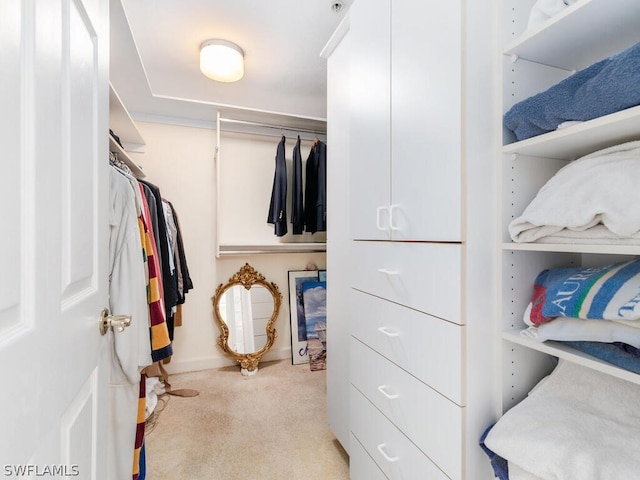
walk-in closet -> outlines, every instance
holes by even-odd
[[[640,416],[640,133],[640,3],[636,0],[199,0],[17,0],[0,3],[0,136],[4,141],[0,294],[0,376],[5,393],[0,401],[0,462],[5,476],[126,480],[200,479],[415,480],[623,480],[639,478]]]

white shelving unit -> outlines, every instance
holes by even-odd
[[[122,148],[110,134],[109,139],[110,151],[118,154],[118,158],[124,161],[132,171],[135,176],[143,179],[145,175],[141,168],[133,161],[127,152],[143,152],[145,143],[136,126],[117,93],[110,83],[109,107],[110,111],[109,125],[115,136],[116,134],[122,144]]]
[[[640,376],[601,361],[556,342],[539,343],[521,336],[518,332],[526,327],[521,317],[531,297],[534,281],[538,273],[546,268],[612,263],[621,259],[640,255],[640,246],[626,245],[511,243],[507,228],[510,221],[519,216],[543,184],[567,163],[593,151],[640,138],[640,107],[634,107],[561,130],[516,142],[511,132],[504,132],[501,166],[502,195],[501,256],[502,276],[500,288],[502,323],[502,399],[504,412],[522,400],[537,381],[553,367],[552,357],[561,358],[640,384]],[[503,113],[516,103],[551,86],[577,69],[583,68],[640,41],[640,6],[636,0],[580,0],[557,16],[525,32],[529,12],[535,1],[503,0],[504,47],[503,53]]]

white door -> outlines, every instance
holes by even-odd
[[[108,171],[108,0],[3,0],[0,4],[0,141],[2,148],[0,176],[0,370],[0,467],[2,476],[105,479],[106,465],[106,338],[99,334],[98,319],[102,307],[107,305],[108,227],[107,223]]]

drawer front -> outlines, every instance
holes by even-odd
[[[349,466],[350,464],[350,480],[387,480],[387,478],[382,471],[368,454],[362,445],[352,433],[350,439]]]
[[[350,348],[350,374],[351,384],[358,390],[443,471],[452,479],[461,479],[462,439],[462,409],[457,405],[352,337]]]
[[[352,385],[350,407],[352,433],[370,456],[390,480],[447,480],[447,476],[437,467],[401,432]]]
[[[450,321],[458,324],[462,324],[461,307],[461,245],[455,244],[396,242],[380,242],[354,241],[353,246],[354,266],[353,287],[357,289]]]
[[[462,380],[461,371],[463,336],[465,327],[445,321],[356,290],[351,290],[351,320],[349,324],[351,335],[355,337],[459,405],[463,405]]]

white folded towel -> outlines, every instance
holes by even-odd
[[[602,320],[587,320],[568,317],[558,317],[537,327],[533,326],[521,331],[520,335],[538,342],[542,342],[546,340],[565,341],[592,341],[608,343],[621,342],[640,349],[640,324],[636,321],[637,326],[632,326],[614,321]]]
[[[577,0],[538,0],[531,9],[528,22],[527,29],[532,28],[559,13]]]
[[[604,149],[590,154],[570,163],[558,171],[540,190],[536,196],[521,215],[510,223],[509,232],[514,242],[533,242],[544,237],[558,235],[572,236],[579,231],[585,238],[592,234],[598,239],[608,236],[613,239],[637,239],[640,232],[640,189],[637,182],[640,177],[640,141],[634,141]],[[589,230],[600,225],[607,230],[597,229]]]
[[[640,385],[617,378],[561,359],[555,370],[532,390],[527,398],[507,412],[492,428],[485,441],[485,445],[498,455],[529,473],[543,479],[566,480],[617,480],[638,478],[640,470],[640,408]]]

